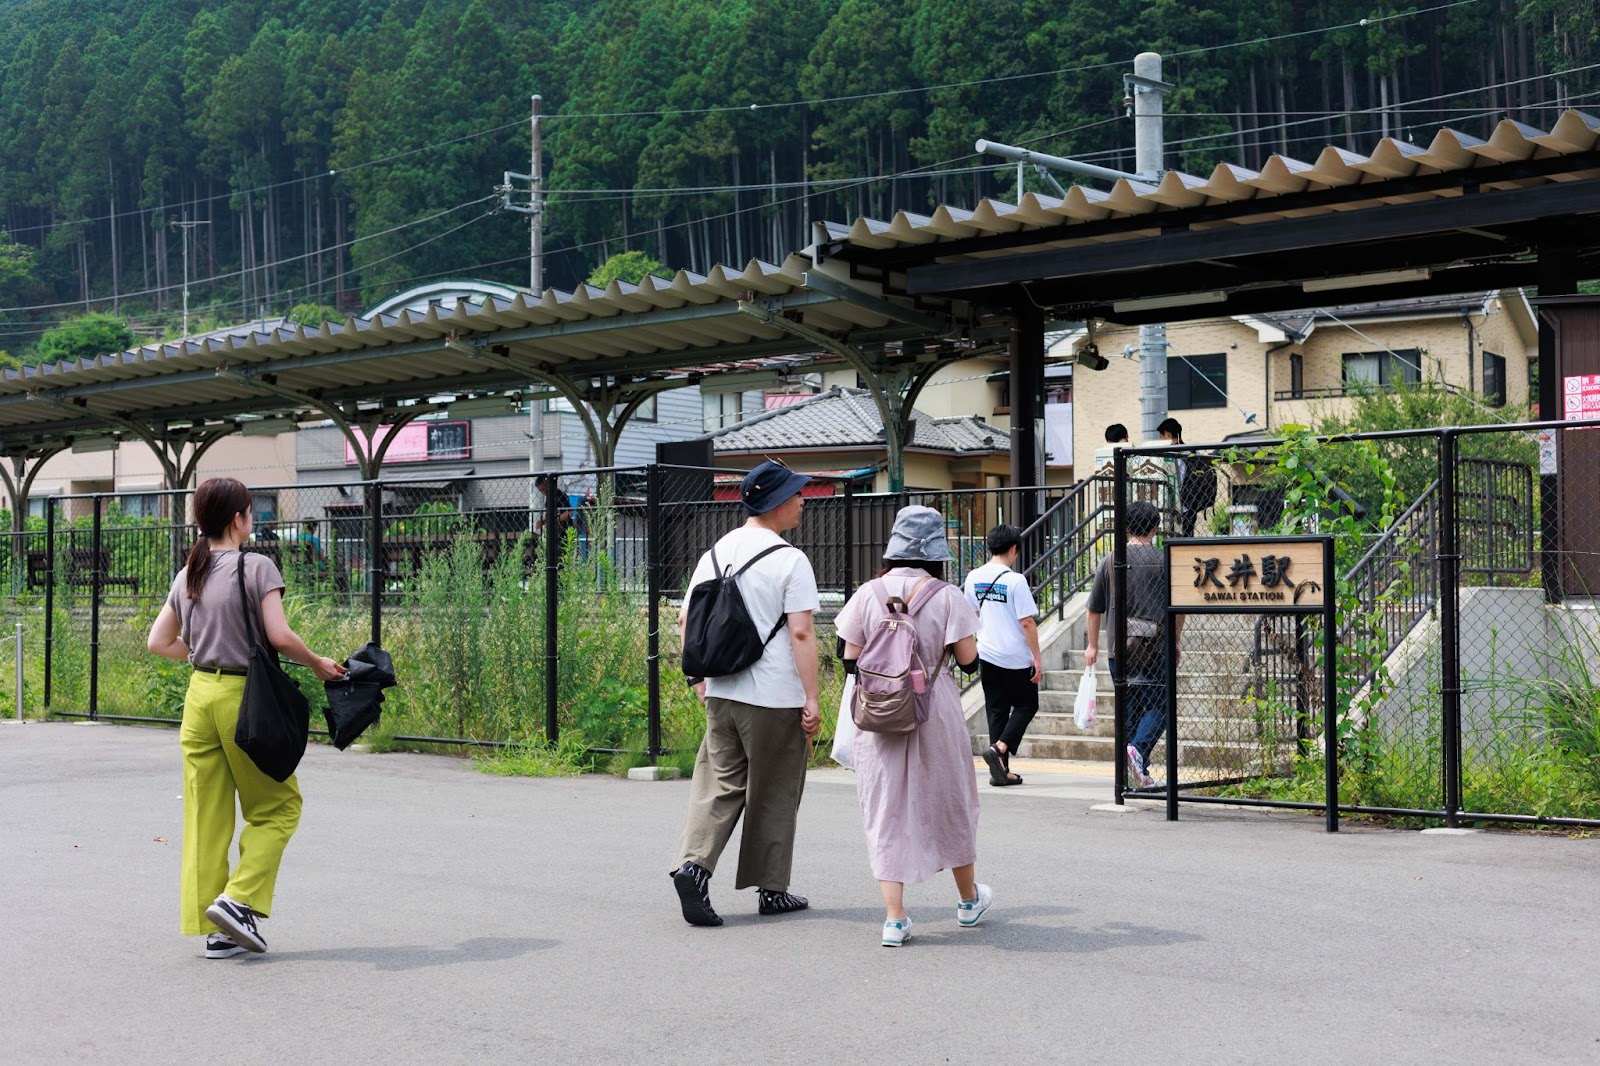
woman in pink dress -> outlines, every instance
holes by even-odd
[[[948,667],[948,656],[969,673],[979,665],[975,637],[979,620],[958,587],[943,582],[945,564],[951,559],[942,514],[930,508],[910,505],[897,514],[879,579],[887,595],[910,601],[916,593],[913,615],[919,656],[927,668],[926,719],[905,735],[857,731],[853,751],[858,793],[874,876],[878,878],[886,909],[882,944],[897,948],[911,937],[912,923],[904,908],[904,885],[924,881],[945,868],[952,871],[958,892],[957,921],[962,928],[977,925],[993,899],[990,887],[977,883],[975,867],[979,804],[971,741],[960,705],[960,693]],[[836,619],[837,631],[845,643],[846,670],[851,670],[869,636],[887,613],[883,601],[870,582],[855,593]],[[926,578],[938,583],[934,589],[917,588]]]

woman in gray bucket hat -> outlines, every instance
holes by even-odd
[[[942,514],[932,508],[911,505],[898,511],[878,577],[859,588],[836,618],[837,631],[844,641],[846,670],[853,671],[856,659],[889,612],[888,600],[895,597],[907,605],[915,627],[917,653],[927,670],[924,692],[917,697],[926,716],[910,733],[856,732],[853,749],[855,776],[872,867],[886,906],[882,944],[898,948],[910,938],[912,923],[904,907],[904,885],[924,881],[943,869],[951,869],[958,891],[957,922],[962,928],[978,925],[993,896],[988,886],[977,883],[975,870],[979,806],[972,748],[949,658],[969,674],[979,666],[975,634],[979,620],[959,588],[944,581],[945,565],[951,558]]]

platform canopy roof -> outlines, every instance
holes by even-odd
[[[200,426],[224,427],[241,417],[288,414],[321,419],[330,406],[344,409],[353,423],[364,410],[446,408],[452,396],[463,399],[530,386],[590,401],[601,391],[611,398],[697,382],[710,374],[799,372],[840,358],[795,329],[876,351],[917,338],[945,343],[917,346],[918,357],[962,351],[965,311],[947,302],[884,298],[877,286],[827,277],[805,256],[791,255],[778,265],[753,260],[742,268],[716,267],[704,276],[681,270],[675,277],[566,292],[520,293],[356,318],[315,328],[292,325],[146,346],[92,358],[6,370],[0,378],[0,448],[11,453],[63,438],[125,432],[127,422],[176,433]]]
[[[530,386],[574,398],[601,453],[648,395],[718,375],[783,373],[842,361],[860,372],[883,416],[891,459],[911,430],[911,406],[937,364],[991,348],[1015,326],[1029,365],[1042,364],[1042,329],[1049,320],[1175,321],[1532,284],[1552,262],[1564,278],[1600,276],[1600,118],[1568,110],[1547,131],[1504,120],[1485,141],[1447,128],[1422,147],[1386,137],[1366,154],[1331,145],[1307,161],[1274,155],[1258,170],[1224,163],[1206,177],[1169,171],[1156,182],[1119,181],[1108,192],[1074,186],[1062,199],[1027,194],[1018,205],[991,201],[850,224],[815,223],[813,246],[782,261],[570,292],[521,293],[372,315],[314,329],[292,326],[144,347],[75,362],[9,370],[0,375],[0,452],[38,457],[76,437],[128,432],[161,447],[226,433],[261,415],[334,419],[353,441],[371,440],[374,427]],[[169,475],[194,468],[172,452]],[[382,448],[362,460],[369,472],[382,463]]]
[[[1258,170],[1224,163],[1205,176],[1169,171],[1154,183],[1120,180],[1108,191],[1073,186],[1060,198],[1028,193],[1018,205],[986,200],[971,208],[940,207],[930,213],[815,225],[816,259],[845,259],[855,271],[915,297],[959,297],[986,308],[1038,306],[1064,319],[1107,319],[1127,323],[1179,320],[1408,296],[1489,289],[1535,283],[1539,254],[1561,253],[1580,276],[1600,276],[1600,117],[1569,109],[1547,130],[1504,119],[1487,140],[1444,128],[1425,146],[1384,137],[1366,154],[1331,145],[1307,161],[1274,154]]]

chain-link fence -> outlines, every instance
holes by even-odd
[[[1176,505],[1162,515],[1166,536],[1212,537],[1322,533],[1335,540],[1338,621],[1335,672],[1339,806],[1348,811],[1458,821],[1535,821],[1591,825],[1600,823],[1600,618],[1600,426],[1523,424],[1364,434],[1320,440],[1310,434],[1203,448],[1181,446],[1129,450],[1122,471],[1161,469]],[[1322,804],[1325,750],[1320,624],[1312,618],[1235,615],[1191,615],[1180,632],[1176,690],[1179,797],[1314,807]],[[1119,746],[1139,738],[1142,713],[1169,700],[1166,685],[1126,676],[1119,686]],[[1138,765],[1118,768],[1118,789],[1166,794],[1165,784],[1140,788]],[[1143,754],[1155,776],[1165,763],[1166,738]]]
[[[661,467],[251,486],[255,533],[245,549],[270,557],[284,575],[288,621],[315,651],[340,659],[372,638],[390,650],[402,674],[375,732],[385,740],[458,744],[565,743],[627,759],[691,756],[704,724],[699,704],[682,679],[677,621],[691,572],[705,549],[745,520],[738,492],[744,470]],[[148,655],[144,640],[194,539],[189,490],[125,495],[54,496],[40,528],[7,541],[14,593],[4,603],[33,633],[29,686],[58,717],[177,722],[188,678],[187,666]],[[806,554],[817,576],[822,607],[817,616],[826,738],[844,680],[836,662],[832,619],[852,591],[879,570],[895,511],[913,501],[941,508],[958,558],[949,575],[956,583],[987,558],[984,537],[994,523],[1020,522],[1025,503],[1055,510],[1074,490],[1011,490],[885,494],[862,493],[849,481],[817,477],[807,486],[804,518],[786,537]],[[1080,547],[1101,535],[1090,509],[1072,516]]]

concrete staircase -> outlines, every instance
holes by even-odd
[[[1189,650],[1179,670],[1179,724],[1184,775],[1216,779],[1249,775],[1284,768],[1296,750],[1293,720],[1270,721],[1251,696],[1254,646],[1253,617],[1191,616],[1184,644]],[[1113,693],[1103,645],[1099,671],[1099,714],[1094,728],[1080,731],[1073,721],[1073,704],[1082,674],[1086,628],[1086,595],[1071,600],[1064,620],[1046,625],[1040,636],[1046,669],[1041,688],[1041,704],[1018,756],[1034,759],[1110,761],[1118,757],[1114,740]],[[981,690],[975,687],[963,701],[976,755],[989,743]],[[1159,778],[1166,755],[1164,741],[1153,751],[1154,772]],[[1213,649],[1202,656],[1198,649]]]

